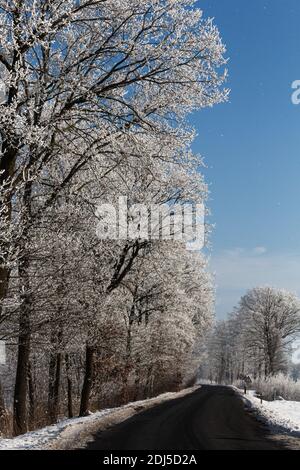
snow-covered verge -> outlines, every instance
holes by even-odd
[[[0,438],[0,450],[62,450],[80,448],[84,447],[87,442],[93,439],[93,435],[100,430],[104,430],[129,418],[135,414],[152,407],[173,399],[179,398],[195,391],[198,387],[193,387],[177,393],[166,393],[154,398],[131,403],[118,408],[107,409],[94,413],[87,417],[68,419],[63,420],[55,425],[49,426],[36,431],[30,432],[18,437],[11,439],[4,439]]]
[[[247,406],[257,413],[257,418],[264,422],[273,434],[277,434],[285,435],[297,438],[300,438],[300,402],[282,400],[268,401],[263,400],[262,404],[260,399],[255,396],[255,391],[249,391],[244,396],[241,390],[237,389],[242,396]]]
[[[69,428],[73,428],[76,429],[82,426],[88,426],[106,416],[114,411],[113,409],[108,409],[100,412],[94,413],[87,417],[68,419],[62,420],[56,424],[34,431],[22,435],[15,438],[5,439],[0,437],[0,450],[31,450],[38,449],[36,450],[44,449],[52,442],[59,438],[62,433]]]

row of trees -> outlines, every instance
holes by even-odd
[[[196,343],[211,323],[213,288],[204,257],[188,253],[182,242],[157,238],[100,239],[97,235],[97,208],[100,202],[115,203],[121,195],[127,198],[128,214],[135,203],[151,205],[197,203],[206,201],[207,189],[200,172],[202,161],[189,150],[195,134],[185,121],[188,113],[226,100],[227,92],[222,86],[226,76],[223,72],[225,48],[212,21],[204,19],[192,0],[0,0],[0,75],[5,89],[0,106],[1,159],[0,164],[0,338],[7,343],[8,361],[2,379],[0,403],[3,423],[12,404],[14,434],[22,433],[46,420],[53,423],[67,407],[70,417],[75,413],[86,414],[91,406],[101,406],[113,393],[119,401],[146,395],[180,384]]]
[[[300,301],[295,295],[285,291],[267,287],[261,287],[250,290],[242,297],[238,306],[226,321],[217,323],[207,342],[207,352],[209,359],[205,372],[211,380],[215,380],[219,383],[230,383],[249,376],[252,380],[263,379],[274,376],[280,373],[286,373],[288,369],[292,343],[300,331]]]

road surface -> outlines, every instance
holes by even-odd
[[[231,388],[219,386],[202,386],[199,390],[182,398],[169,401],[136,415],[106,431],[100,432],[94,436],[94,442],[88,443],[87,450],[239,450],[282,450],[282,444],[271,440],[267,430],[251,414],[246,411],[242,400]]]

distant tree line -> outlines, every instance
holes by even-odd
[[[205,373],[213,380],[219,383],[231,383],[244,377],[249,377],[253,380],[267,378],[282,373],[287,373],[290,368],[296,372],[295,366],[290,367],[290,360],[292,345],[300,331],[300,303],[297,296],[286,291],[267,287],[261,287],[250,290],[241,299],[238,305],[227,320],[218,322],[209,336],[207,343],[207,365]]]

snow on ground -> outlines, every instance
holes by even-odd
[[[38,450],[47,449],[52,450],[73,449],[86,446],[85,443],[93,439],[93,435],[99,430],[106,429],[111,426],[121,422],[127,419],[137,413],[170,400],[186,395],[194,391],[199,387],[195,387],[176,393],[166,393],[154,398],[131,403],[118,408],[107,409],[94,413],[87,417],[69,419],[65,419],[54,425],[30,432],[15,438],[7,439],[0,438],[0,450]]]
[[[25,450],[42,449],[52,441],[59,438],[60,434],[69,427],[77,428],[78,427],[87,425],[99,420],[114,410],[112,409],[107,409],[93,414],[87,417],[68,419],[61,420],[59,423],[34,431],[30,432],[12,439],[8,439],[0,438],[0,450],[14,450],[12,449]]]
[[[263,401],[262,404],[260,399],[256,397],[254,391],[249,391],[247,395],[242,395],[247,405],[254,409],[259,413],[259,417],[268,425],[273,433],[279,433],[288,434],[296,437],[300,437],[300,402],[286,401],[287,400]]]

